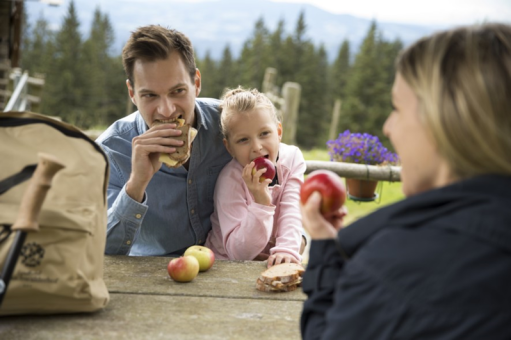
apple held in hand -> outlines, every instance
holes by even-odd
[[[272,180],[275,176],[276,172],[275,165],[268,159],[264,157],[258,157],[253,160],[253,161],[255,165],[251,175],[255,175],[255,172],[263,168],[267,168],[266,172],[261,175],[259,181],[262,182],[266,179],[268,179]]]
[[[191,256],[195,257],[198,261],[199,265],[199,271],[202,272],[206,271],[212,267],[215,260],[214,254],[212,250],[204,246],[195,245],[190,247],[184,252],[184,256]]]
[[[168,272],[170,277],[174,280],[178,282],[189,282],[193,280],[199,272],[199,262],[195,257],[191,256],[184,256],[172,259],[169,263],[167,267]]]
[[[310,173],[302,185],[300,192],[300,197],[302,204],[306,203],[309,197],[314,191],[318,191],[320,193],[322,198],[320,211],[324,215],[331,214],[341,208],[346,199],[346,190],[344,185],[339,176],[337,176],[334,172],[327,170],[317,170]]]

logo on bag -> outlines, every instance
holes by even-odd
[[[44,256],[45,250],[38,244],[34,242],[30,243],[24,245],[21,250],[20,256],[22,257],[22,263],[29,267],[35,267],[40,265],[41,261]]]

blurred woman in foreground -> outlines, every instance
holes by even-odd
[[[401,178],[406,199],[396,204],[383,208],[342,230],[342,212],[326,221],[319,212],[320,196],[316,192],[302,208],[304,226],[312,238],[309,264],[303,282],[303,290],[308,296],[303,309],[301,328],[303,338],[340,339],[511,339],[511,176],[511,26],[498,24],[487,24],[445,31],[420,40],[401,53],[396,64],[397,72],[392,92],[393,109],[384,126],[384,132],[390,139],[402,163]]]

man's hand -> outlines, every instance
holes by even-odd
[[[269,268],[274,265],[282,263],[294,263],[301,264],[297,259],[290,255],[286,253],[276,253],[274,254],[269,256],[268,259],[267,264],[267,268]]]
[[[328,239],[335,238],[338,232],[342,227],[343,218],[347,215],[347,209],[344,205],[337,211],[327,216],[323,216],[320,212],[321,195],[317,192],[314,192],[309,198],[307,202],[303,205],[301,203],[302,224],[312,239]]]
[[[254,161],[245,166],[242,173],[242,177],[249,190],[253,197],[255,202],[259,204],[264,205],[271,206],[271,198],[268,186],[272,182],[270,179],[266,179],[262,182],[260,182],[260,178],[263,173],[266,172],[266,168],[258,169],[252,176],[252,172],[255,166]]]
[[[158,125],[151,128],[143,134],[132,139],[132,167],[130,177],[126,185],[126,191],[129,196],[138,202],[142,202],[145,190],[148,184],[154,175],[160,168],[162,163],[159,160],[159,153],[172,153],[176,151],[176,147],[184,145],[182,141],[171,138],[181,135],[181,131],[176,129],[176,123]]]

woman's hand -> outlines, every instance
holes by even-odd
[[[289,254],[285,253],[276,253],[274,254],[269,256],[267,262],[267,268],[269,268],[274,265],[282,263],[293,263],[302,264],[297,259]]]
[[[344,205],[338,210],[324,217],[320,212],[321,195],[317,192],[313,192],[310,196],[307,202],[301,205],[302,222],[305,229],[313,240],[336,238],[337,232],[343,227],[343,219],[347,214],[347,209]]]

